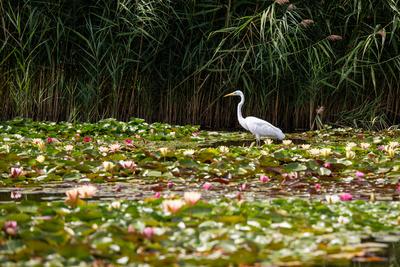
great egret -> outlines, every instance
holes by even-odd
[[[250,116],[245,118],[242,115],[241,110],[245,100],[243,92],[239,90],[231,93],[224,96],[224,97],[231,96],[240,96],[241,100],[237,107],[237,115],[239,123],[242,127],[251,132],[255,137],[258,145],[260,145],[260,137],[266,137],[274,139],[278,139],[281,140],[285,138],[285,136],[281,130],[268,122],[259,118]]]

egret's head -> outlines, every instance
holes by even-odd
[[[224,97],[233,96],[243,96],[243,95],[242,91],[238,90],[236,91],[235,91],[224,96]]]

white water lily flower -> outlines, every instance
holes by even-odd
[[[282,141],[283,145],[288,145],[292,144],[292,140],[284,140]]]
[[[339,202],[340,201],[340,197],[337,195],[326,195],[325,197],[326,201],[330,204]]]
[[[326,157],[330,155],[331,155],[332,151],[331,152],[331,148],[322,148],[321,150],[320,148],[320,153],[321,155]]]
[[[350,220],[348,217],[340,216],[338,218],[338,223],[341,224],[347,224],[351,221]]]
[[[110,208],[115,209],[117,210],[121,208],[121,202],[117,201],[114,201],[110,204]]]
[[[320,155],[321,151],[320,153],[320,149],[316,148],[312,148],[314,149],[310,149],[308,152],[312,155],[316,156]]]
[[[357,146],[357,144],[353,142],[350,142],[346,144],[346,150],[351,150],[352,148]]]
[[[75,146],[68,144],[70,145],[67,145],[63,148],[67,151],[72,151],[74,147]]]
[[[107,147],[101,146],[98,148],[101,153],[107,153],[109,150],[109,148]]]
[[[191,149],[186,149],[188,150],[184,150],[183,153],[184,156],[191,157],[195,152],[195,150]]]
[[[42,163],[45,161],[45,157],[43,155],[39,155],[36,159],[37,162]]]
[[[360,143],[360,147],[363,149],[368,149],[371,145],[372,144],[368,143],[362,142],[364,143]]]
[[[229,152],[229,148],[225,146],[220,146],[219,149],[220,152],[223,153],[228,153]]]
[[[105,161],[103,162],[102,163],[102,167],[107,171],[109,171],[113,169],[115,165],[113,165],[115,164],[109,161]]]
[[[346,150],[346,158],[349,159],[354,159],[356,155],[356,153],[355,152],[350,150]]]
[[[164,157],[168,154],[169,150],[167,147],[161,147],[163,148],[159,148],[159,150],[162,156]]]
[[[311,145],[309,144],[304,144],[300,145],[301,148],[305,150],[306,150],[310,149]]]
[[[273,140],[268,138],[264,140],[264,143],[268,145],[273,144]]]
[[[389,147],[394,148],[398,147],[399,145],[399,143],[394,141],[390,141],[392,142],[389,142]]]

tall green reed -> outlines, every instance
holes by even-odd
[[[324,121],[338,124],[377,128],[386,127],[399,121],[400,104],[398,100],[399,88],[400,57],[398,52],[400,15],[398,0],[310,1],[221,1],[202,0],[198,1],[125,0],[113,1],[100,0],[74,1],[3,0],[0,4],[0,95],[5,102],[0,107],[1,119],[22,116],[51,120],[95,120],[110,117],[126,120],[133,116],[182,124],[193,123],[213,128],[233,127],[237,125],[234,111],[236,101],[220,98],[225,93],[240,87],[246,94],[245,114],[260,116],[286,129],[308,129],[314,124],[317,107],[324,106]]]

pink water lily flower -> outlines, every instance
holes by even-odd
[[[79,198],[79,193],[77,189],[78,188],[74,188],[74,189],[67,190],[66,193],[67,199],[66,197],[66,202],[70,204],[76,204],[78,202]]]
[[[317,183],[314,185],[315,190],[318,191],[321,189],[321,184]]]
[[[18,230],[18,225],[16,221],[7,221],[4,223],[3,230],[7,235],[11,236],[15,236],[17,234]]]
[[[179,211],[185,204],[185,202],[184,201],[180,199],[175,199],[177,200],[164,200],[162,204],[162,205],[164,212],[169,213],[175,213]]]
[[[154,236],[155,232],[154,228],[152,227],[145,227],[142,233],[145,238],[150,239]]]
[[[343,193],[339,196],[340,198],[340,200],[345,201],[351,201],[353,198],[352,194],[348,193]]]
[[[94,196],[97,190],[97,189],[95,186],[91,185],[84,185],[77,188],[74,188],[66,191],[66,195],[67,197],[66,202],[73,204],[75,204],[78,202],[79,198],[89,198]]]
[[[245,191],[247,189],[247,185],[248,184],[244,183],[240,185],[240,189],[241,191]]]
[[[356,175],[355,173],[356,177],[361,178],[362,178],[366,175],[364,173],[360,171],[356,171]]]
[[[266,183],[270,181],[270,178],[269,177],[265,175],[261,175],[259,179],[261,181],[259,182]]]
[[[92,140],[92,138],[88,136],[86,136],[83,138],[83,142],[88,143],[86,142],[91,142]]]
[[[10,173],[11,177],[15,178],[21,176],[22,174],[22,168],[20,167],[12,167],[10,171]]]
[[[332,167],[331,163],[327,162],[326,161],[323,165],[324,167],[330,169]]]
[[[124,140],[125,145],[130,146],[134,145],[133,144],[133,140],[128,138]]]
[[[22,197],[21,193],[19,192],[21,191],[11,191],[10,195],[11,199],[18,199]]]
[[[202,187],[204,190],[210,190],[212,188],[212,184],[208,182],[205,182]]]
[[[91,185],[84,185],[82,186],[77,188],[79,195],[80,198],[89,198],[93,197],[96,193],[97,189],[95,186]]]
[[[172,181],[168,181],[167,186],[170,190],[172,188],[174,187],[174,183]]]
[[[201,197],[201,193],[197,192],[185,192],[184,195],[184,199],[187,204],[192,205],[196,204],[200,199]]]
[[[133,171],[135,170],[137,166],[134,161],[129,160],[127,161],[121,161],[123,160],[119,161],[119,162],[121,166],[122,167],[126,169],[132,170]]]
[[[161,193],[160,192],[156,192],[153,197],[156,198],[160,198],[161,197]]]
[[[54,142],[54,139],[52,137],[48,137],[47,139],[47,143],[49,143],[49,144]]]

